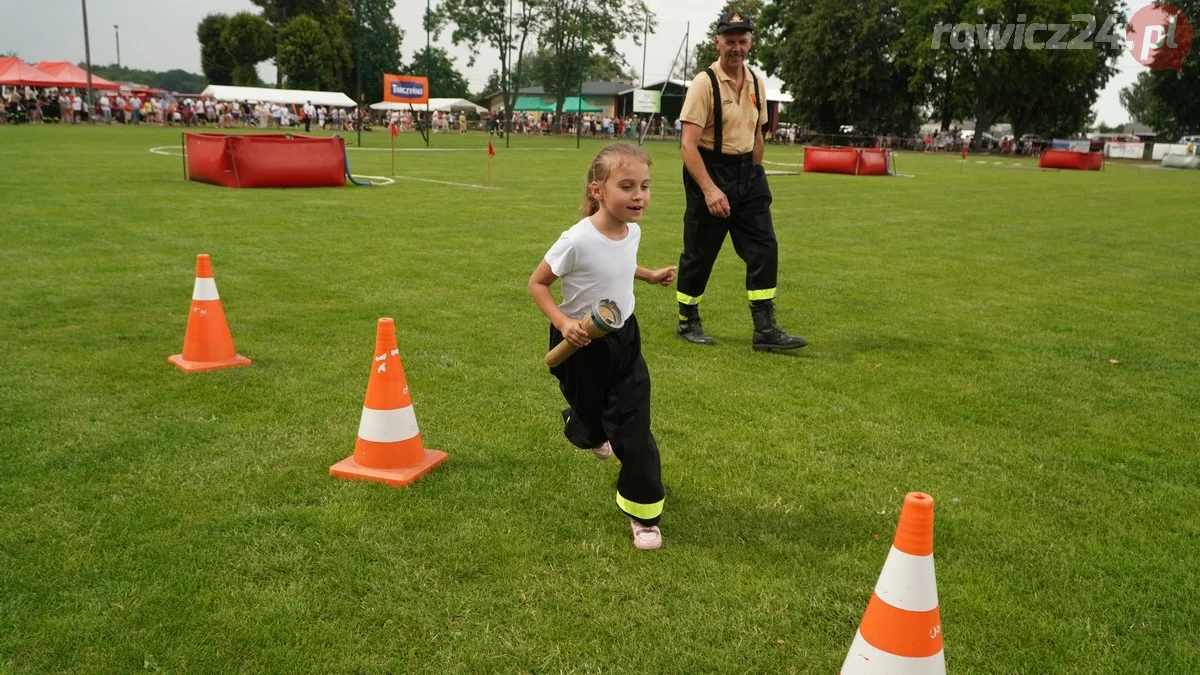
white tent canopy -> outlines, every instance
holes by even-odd
[[[309,102],[316,106],[355,107],[354,100],[340,92],[313,91],[218,85],[209,85],[200,95],[222,101],[251,101],[269,103],[303,105]]]
[[[432,111],[449,112],[474,112],[478,114],[486,113],[487,109],[477,105],[466,99],[450,98],[429,98],[428,109]],[[372,110],[383,111],[409,111],[410,104],[394,102],[378,102],[369,106]],[[425,104],[411,104],[414,110],[421,111],[425,110]]]

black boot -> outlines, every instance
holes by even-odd
[[[805,347],[808,343],[803,337],[790,335],[775,323],[775,308],[772,300],[752,301],[751,310],[754,327],[752,346],[755,351],[766,351],[789,350]]]
[[[697,306],[679,303],[679,323],[676,333],[678,337],[692,344],[709,345],[715,345],[715,340],[704,331],[702,325]]]

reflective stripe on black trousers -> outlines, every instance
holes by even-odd
[[[714,217],[708,210],[703,193],[684,166],[683,171],[686,205],[684,217],[684,248],[680,257],[677,287],[679,294],[697,298],[703,295],[713,266],[728,232],[738,255],[746,264],[746,287],[748,291],[775,289],[777,284],[778,250],[770,209],[772,198],[763,167],[753,163],[752,155],[718,155],[701,149],[701,154],[710,177],[725,194],[730,204],[729,218]]]

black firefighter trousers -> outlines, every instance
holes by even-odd
[[[636,317],[630,316],[619,330],[594,340],[551,371],[558,380],[563,394],[570,407],[565,421],[564,434],[571,443],[582,449],[590,449],[609,441],[621,465],[617,486],[616,505],[629,516],[647,525],[656,525],[660,519],[664,501],[659,452],[650,428],[650,405],[651,387],[648,369],[641,352],[640,333]],[[563,339],[560,332],[551,325],[549,345],[552,350]]]
[[[730,207],[730,216],[726,218],[714,217],[708,210],[703,193],[684,166],[683,171],[686,205],[684,217],[684,247],[680,258],[677,285],[677,300],[684,305],[697,305],[701,300],[714,264],[727,234],[731,237],[736,252],[746,265],[746,287],[750,301],[774,299],[776,293],[778,260],[778,248],[770,211],[772,196],[762,166],[754,164],[750,153],[739,155],[717,154],[704,149],[699,150],[711,180],[726,194]]]

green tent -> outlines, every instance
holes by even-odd
[[[533,96],[523,96],[518,98],[513,107],[514,111],[535,112],[552,112],[555,106],[551,103],[547,103],[539,97]]]
[[[577,96],[565,97],[562,109],[564,113],[590,113],[603,112],[602,108],[593,105]]]

